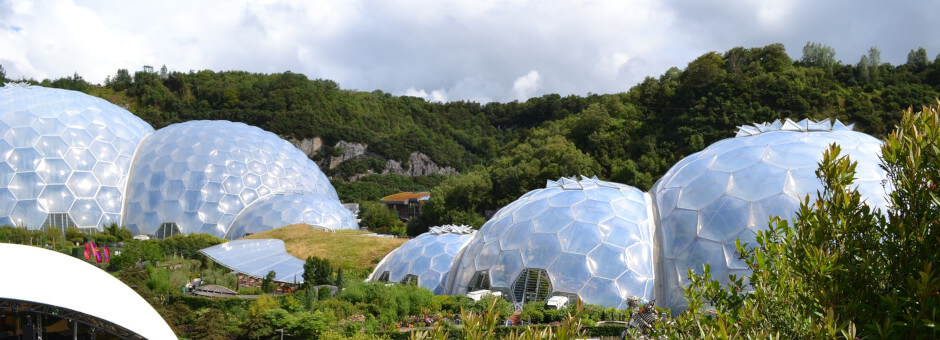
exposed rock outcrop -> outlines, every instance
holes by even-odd
[[[457,174],[457,170],[450,166],[442,167],[433,162],[430,157],[418,151],[414,151],[410,155],[407,163],[408,167],[403,167],[401,162],[394,160],[387,160],[383,174],[396,174],[414,176],[422,176],[432,174]],[[333,145],[333,149],[342,149],[341,154],[337,156],[327,156],[318,161],[318,165],[325,171],[337,168],[342,162],[370,157],[384,158],[376,154],[367,151],[368,145],[360,143],[341,141]],[[319,137],[290,141],[309,157],[313,158],[318,155],[325,155],[323,140]]]
[[[348,160],[359,159],[366,155],[367,145],[362,143],[357,143],[341,141],[334,146],[334,149],[340,148],[342,150],[342,154],[338,156],[329,157],[328,162],[326,165],[327,169],[334,169],[341,163]],[[322,163],[321,168],[324,166]]]
[[[319,137],[314,137],[301,140],[297,140],[293,139],[290,142],[303,152],[309,157],[313,157],[316,153],[320,151],[323,146],[323,140]]]
[[[383,174],[400,174],[414,176],[420,176],[432,174],[457,174],[458,172],[453,167],[440,167],[431,160],[429,156],[417,151],[410,153],[409,160],[409,165],[408,169],[404,169],[399,161],[389,160],[386,163],[386,168]]]

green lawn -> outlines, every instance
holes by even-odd
[[[301,259],[305,259],[309,256],[315,256],[328,259],[335,266],[342,267],[348,277],[364,278],[382,258],[408,240],[404,238],[384,238],[361,236],[370,232],[355,230],[337,230],[333,233],[314,229],[304,224],[298,224],[275,229],[245,237],[247,239],[280,239],[284,241],[289,254]]]

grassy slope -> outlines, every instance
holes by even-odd
[[[284,240],[288,253],[303,260],[310,256],[315,256],[328,259],[335,266],[342,267],[348,277],[365,277],[383,257],[408,240],[403,238],[384,238],[360,236],[369,232],[356,230],[338,230],[334,233],[313,229],[304,224],[298,224],[271,230],[246,237],[246,239],[268,239],[272,238]]]

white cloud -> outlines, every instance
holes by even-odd
[[[416,97],[424,99],[430,102],[447,102],[448,98],[447,91],[443,89],[433,90],[429,95],[424,89],[418,90],[412,87],[405,91],[404,96]]]
[[[516,79],[513,84],[512,92],[516,100],[524,101],[533,96],[538,92],[540,86],[541,80],[539,73],[535,70],[531,70],[529,73]]]
[[[87,2],[40,0],[0,0],[0,62],[10,77],[57,78],[77,73],[97,83],[120,68],[138,70],[142,65],[165,66],[172,70],[242,70],[267,73],[289,71],[337,81],[342,88],[400,93],[424,88],[426,100],[507,101],[550,93],[573,94],[624,92],[647,76],[657,76],[673,66],[682,67],[702,53],[739,46],[754,47],[780,42],[796,57],[807,40],[833,45],[842,60],[853,64],[870,46],[880,47],[885,62],[903,63],[909,49],[924,46],[932,56],[940,50],[940,40],[933,32],[940,31],[940,7],[913,0],[889,2],[840,0],[823,2],[805,0],[785,1],[706,0],[694,2],[671,0],[603,0],[572,2],[550,2],[534,0],[495,1],[383,0],[315,0],[298,2],[283,0],[134,1],[110,0]],[[539,70],[533,82],[529,70]]]

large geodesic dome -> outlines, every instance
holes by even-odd
[[[468,226],[445,225],[430,228],[429,232],[422,234],[407,242],[387,255],[378,265],[367,280],[375,281],[413,283],[430,290],[435,294],[443,294],[445,290],[445,284],[454,259],[472,238],[476,231]]]
[[[236,239],[248,234],[253,234],[289,225],[303,223],[314,227],[328,230],[345,229],[359,229],[355,217],[351,211],[345,207],[337,199],[317,194],[306,195],[294,194],[286,194],[284,195],[273,195],[256,201],[243,210],[234,221],[224,237],[228,239]]]
[[[735,240],[755,245],[756,231],[766,229],[770,215],[792,220],[806,194],[812,197],[823,187],[815,174],[824,152],[832,142],[840,145],[843,154],[858,162],[855,185],[870,207],[882,209],[886,207],[885,173],[879,166],[880,149],[882,142],[868,135],[856,132],[841,122],[784,121],[741,127],[736,137],[719,141],[677,163],[656,183],[651,191],[655,198],[660,220],[660,264],[656,271],[663,288],[657,288],[657,301],[675,310],[686,309],[686,303],[682,290],[688,283],[687,268],[701,273],[704,264],[710,264],[712,276],[726,281],[730,274],[746,275],[750,272],[736,254]]]
[[[125,225],[135,233],[165,235],[180,233],[208,233],[222,238],[239,213],[257,199],[274,194],[319,194],[338,200],[337,194],[323,173],[309,158],[294,146],[270,132],[246,124],[223,121],[190,121],[169,126],[155,132],[142,143],[129,181]]]
[[[8,224],[36,229],[48,227],[63,229],[68,227],[97,228],[106,223],[120,223],[127,176],[137,147],[142,138],[153,130],[151,126],[129,112],[104,100],[80,92],[32,86],[9,84],[0,89],[0,186],[0,225]]]
[[[633,297],[652,300],[654,280],[652,231],[654,224],[650,203],[643,192],[630,186],[591,178],[573,179],[563,178],[555,182],[549,182],[545,188],[531,191],[498,211],[480,230],[456,259],[448,279],[447,290],[450,294],[463,294],[482,289],[499,291],[516,303],[544,300],[552,294],[579,298],[587,303],[624,308],[627,300]]]

